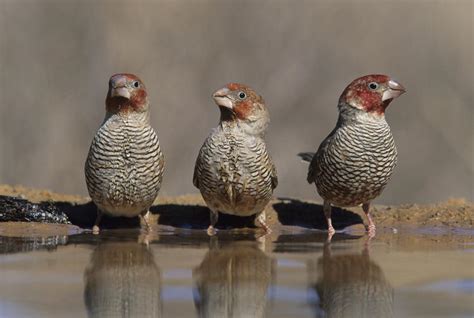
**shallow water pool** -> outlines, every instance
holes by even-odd
[[[411,229],[383,230],[370,242],[365,235],[337,233],[329,244],[323,232],[309,231],[288,227],[279,230],[265,237],[258,237],[251,231],[220,231],[217,236],[210,238],[202,230],[179,230],[163,228],[151,234],[144,234],[136,230],[103,230],[100,235],[80,233],[72,235],[29,235],[27,230],[23,233],[0,237],[0,317],[458,317],[472,317],[474,313],[474,234],[473,230],[429,229],[415,230]]]

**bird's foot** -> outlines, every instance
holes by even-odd
[[[371,238],[375,237],[376,233],[376,229],[375,224],[369,224],[366,228],[367,233],[369,238]]]
[[[97,214],[96,219],[92,228],[92,233],[96,235],[99,234],[100,230],[99,225],[101,221],[103,214],[103,212],[99,209],[97,209]]]
[[[328,229],[328,234],[333,235],[337,232],[335,230],[334,227],[330,226],[329,226]]]
[[[151,226],[147,223],[145,223],[140,226],[141,230],[145,232],[146,233],[150,233],[151,231]]]
[[[332,238],[336,232],[334,228],[331,226],[329,227],[328,228],[328,232],[327,243],[330,243],[332,239]]]
[[[272,231],[270,227],[266,224],[266,217],[264,212],[260,214],[255,221],[255,225],[259,228],[263,229],[264,233],[263,235],[267,235],[271,233],[272,233]]]
[[[272,233],[272,231],[270,227],[265,223],[259,223],[259,228],[263,229],[264,233],[263,235],[267,235]]]
[[[146,233],[151,232],[151,228],[149,220],[150,216],[150,212],[147,211],[146,213],[142,214],[140,214],[140,225],[142,230],[146,232]]]
[[[217,229],[216,229],[211,225],[210,225],[207,230],[207,234],[210,236],[215,236],[217,233]]]
[[[98,225],[94,225],[92,228],[92,232],[94,235],[98,235],[100,233],[100,229]]]

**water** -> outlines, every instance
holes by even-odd
[[[396,233],[386,230],[369,242],[365,235],[336,234],[331,243],[327,243],[325,233],[284,228],[264,238],[258,237],[253,233],[220,231],[218,237],[210,238],[201,230],[177,230],[163,228],[149,236],[132,229],[103,231],[100,235],[81,233],[73,235],[58,235],[36,234],[28,237],[28,232],[0,237],[0,317],[449,317],[472,317],[474,313],[474,266],[473,231],[429,230],[400,230]]]

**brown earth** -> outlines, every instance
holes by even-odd
[[[447,201],[428,205],[408,204],[393,206],[386,206],[376,205],[373,209],[373,217],[379,228],[436,227],[451,227],[472,229],[474,222],[474,204],[464,199],[451,199]],[[191,194],[173,197],[160,196],[151,210],[152,214],[152,224],[168,225],[179,228],[206,228],[209,221],[208,211],[200,195]],[[65,213],[72,224],[82,228],[91,228],[95,218],[95,208],[87,197],[55,193],[41,189],[33,189],[20,186],[0,185],[0,195],[23,198],[36,203],[47,201]],[[326,225],[322,209],[321,203],[316,201],[303,201],[295,199],[275,198],[267,209],[267,222],[274,228],[282,225],[289,226],[297,226],[305,228],[325,229]],[[360,207],[343,209],[333,208],[333,219],[336,229],[340,229],[350,226],[359,229],[365,220],[364,215]],[[244,228],[253,226],[253,219],[221,215],[219,219],[218,228]],[[101,222],[104,228],[133,227],[138,226],[138,220],[122,218],[106,218]],[[6,235],[7,227],[2,226],[2,233]]]

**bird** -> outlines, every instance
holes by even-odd
[[[133,74],[122,73],[111,76],[106,99],[106,111],[104,120],[93,138],[85,164],[85,176],[87,188],[91,198],[97,207],[97,216],[93,229],[94,234],[99,232],[99,224],[104,213],[113,216],[140,217],[145,229],[149,230],[149,209],[157,196],[162,183],[164,167],[164,159],[156,132],[150,125],[149,103],[147,91],[143,81]]]
[[[218,212],[231,215],[244,216],[256,215],[255,224],[268,234],[270,229],[265,222],[265,208],[269,202],[278,183],[277,171],[265,144],[264,135],[269,123],[269,114],[264,99],[247,85],[236,83],[229,83],[224,87],[214,92],[212,96],[220,111],[220,123],[209,135],[202,146],[197,157],[193,177],[193,183],[200,191],[210,211],[210,224],[207,231],[211,236],[216,234],[215,225],[218,219]]]
[[[341,94],[338,104],[339,115],[336,126],[320,145],[316,153],[298,153],[302,160],[310,162],[307,177],[308,184],[315,183],[317,191],[324,201],[323,208],[327,223],[329,236],[335,233],[331,218],[331,206],[348,207],[361,205],[368,220],[367,230],[370,236],[374,236],[376,227],[370,213],[370,207],[371,201],[380,195],[390,179],[397,162],[397,149],[389,126],[385,118],[385,112],[390,103],[405,92],[405,88],[398,82],[387,75],[374,74],[360,77],[351,82]]]

